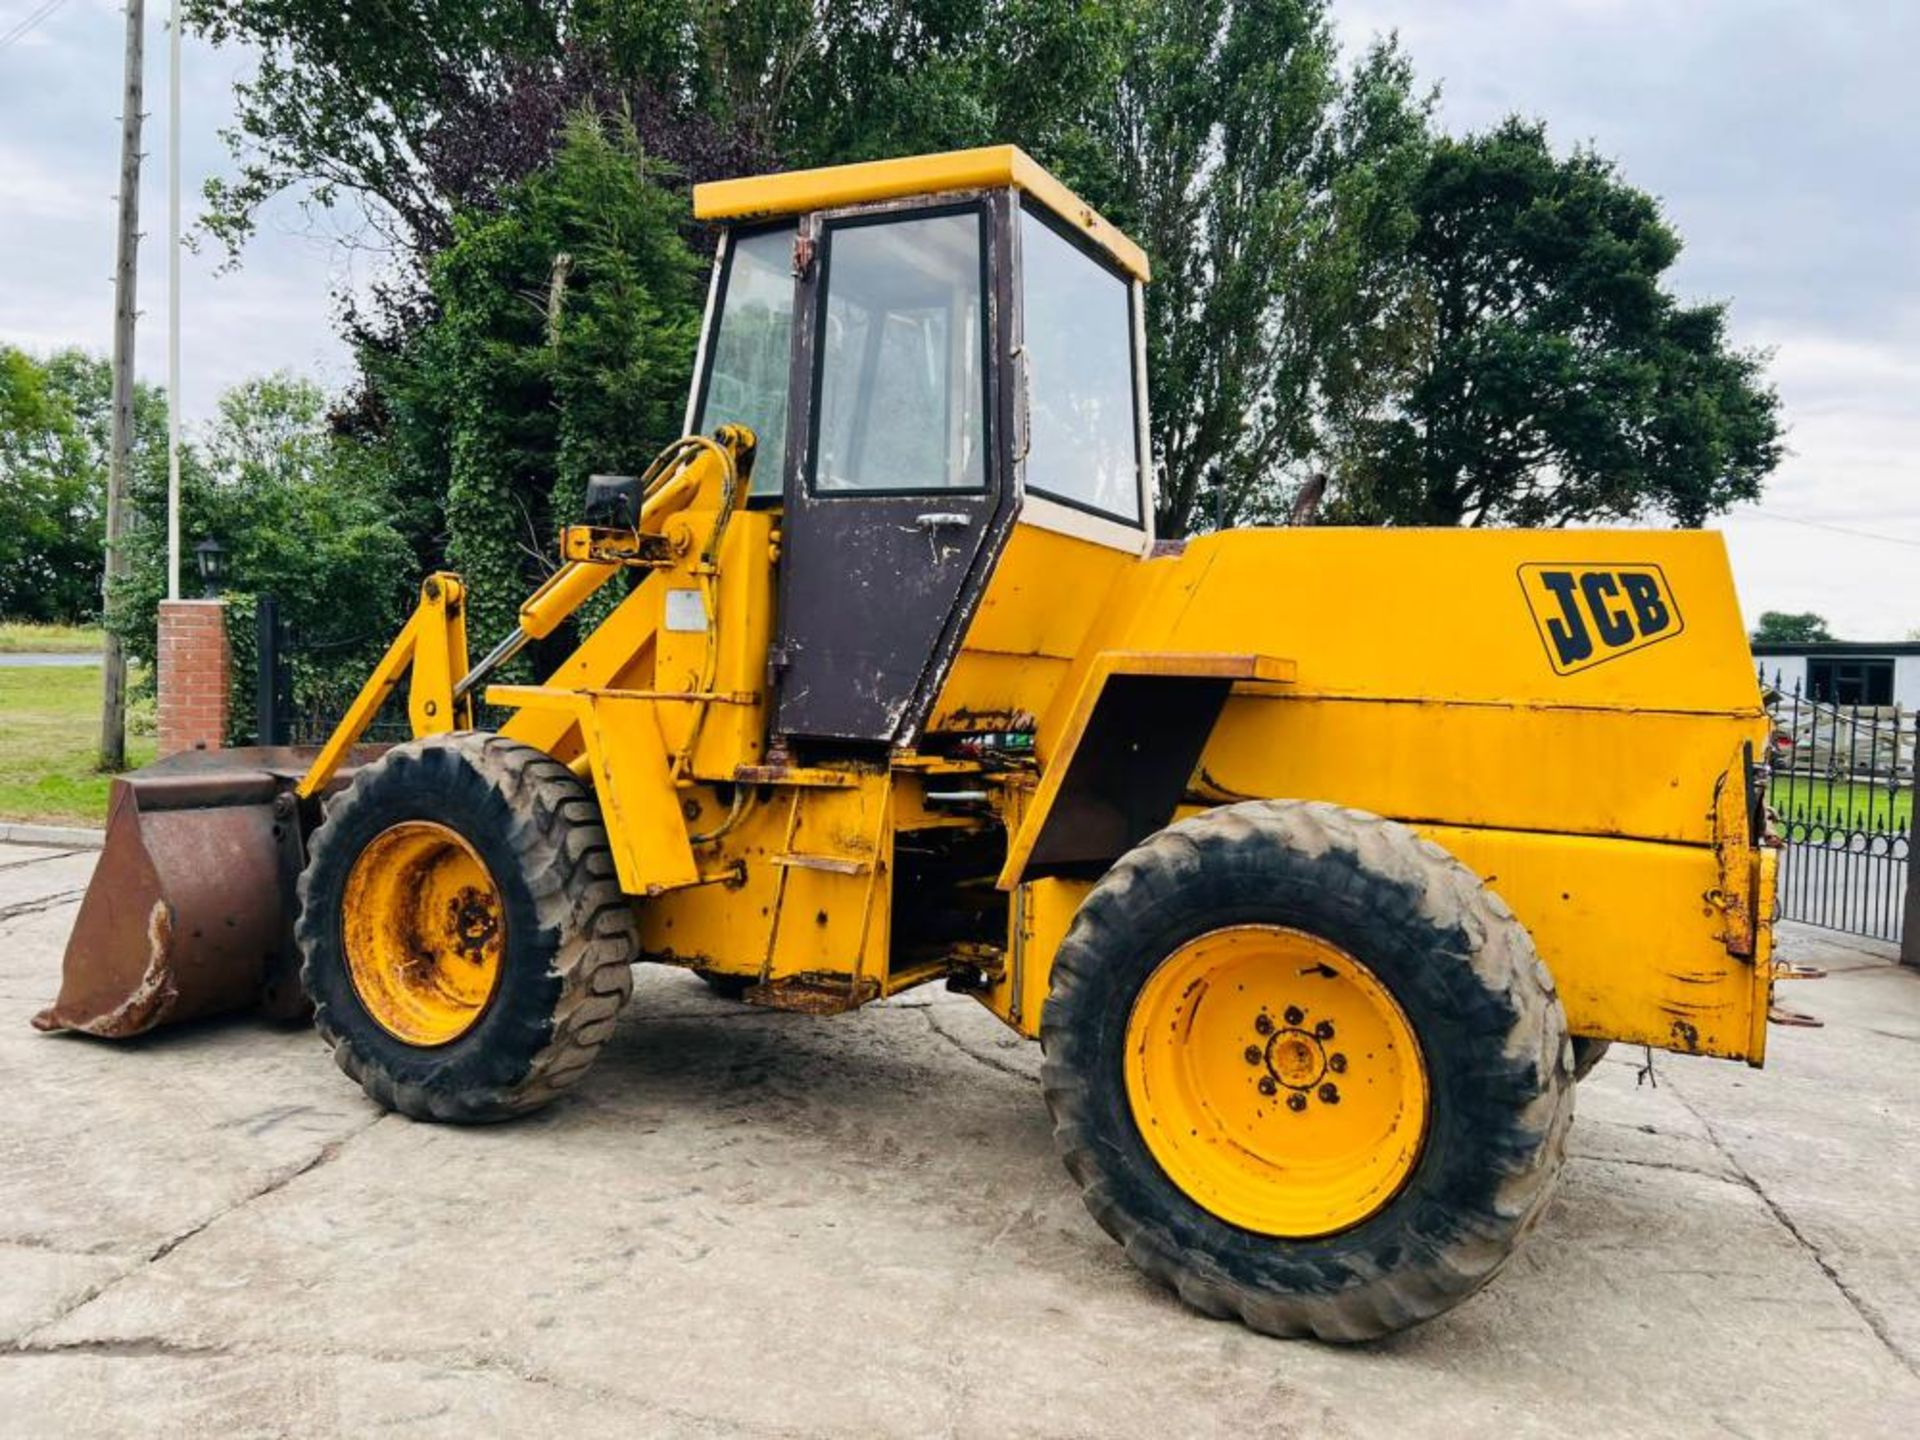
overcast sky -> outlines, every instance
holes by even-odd
[[[1920,626],[1920,145],[1920,105],[1912,72],[1920,47],[1920,5],[1884,0],[1334,0],[1342,37],[1353,47],[1395,28],[1425,80],[1442,87],[1442,122],[1455,131],[1483,127],[1512,110],[1545,119],[1560,146],[1586,141],[1620,161],[1629,179],[1660,197],[1687,246],[1674,277],[1682,297],[1729,299],[1738,341],[1772,348],[1792,448],[1760,504],[1723,520],[1748,620],[1763,609],[1820,610],[1849,638],[1895,639]],[[53,0],[55,9],[0,51],[0,339],[41,351],[73,342],[104,353],[110,343],[113,218],[123,26],[111,0]],[[220,275],[213,251],[185,259],[184,402],[189,418],[204,417],[221,389],[251,374],[284,366],[339,386],[352,369],[332,330],[332,292],[356,277],[333,224],[286,202],[273,209],[239,270]],[[150,17],[140,373],[164,379],[165,0],[153,0]],[[230,90],[248,58],[189,42],[186,55],[184,176],[190,222],[202,179],[228,165],[217,131],[231,116]],[[0,41],[49,1],[0,0]]]

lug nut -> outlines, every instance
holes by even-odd
[[[1327,1058],[1328,1069],[1335,1073],[1343,1073],[1347,1066],[1347,1060],[1343,1053],[1334,1053]]]
[[[1317,1024],[1314,1030],[1314,1036],[1323,1041],[1333,1038],[1334,1034],[1334,1027],[1331,1022],[1323,1020]]]
[[[1298,1026],[1304,1018],[1304,1011],[1296,1006],[1288,1006],[1284,1013],[1287,1024]]]
[[[1261,1094],[1269,1097],[1276,1093],[1277,1087],[1276,1083],[1272,1077],[1262,1077],[1257,1084]]]
[[[1328,1104],[1338,1104],[1340,1097],[1337,1087],[1331,1081],[1320,1085],[1317,1093],[1322,1102]]]
[[[1246,1063],[1253,1065],[1259,1065],[1263,1058],[1263,1053],[1259,1046],[1248,1045],[1243,1053]]]
[[[1261,1013],[1254,1021],[1254,1027],[1258,1033],[1264,1036],[1271,1034],[1274,1028],[1273,1022],[1265,1013]]]
[[[1307,1100],[1304,1095],[1296,1092],[1289,1095],[1287,1102],[1288,1108],[1296,1113],[1306,1110]]]

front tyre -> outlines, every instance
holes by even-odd
[[[1441,848],[1382,818],[1320,803],[1260,801],[1220,808],[1160,831],[1130,852],[1090,891],[1057,955],[1042,1023],[1043,1081],[1059,1148],[1093,1215],[1139,1266],[1197,1308],[1271,1334],[1352,1341],[1388,1334],[1445,1311],[1490,1280],[1543,1211],[1562,1160],[1573,1098],[1564,1014],[1527,934],[1501,900]]]
[[[497,1121],[541,1107],[580,1079],[603,1045],[630,994],[639,938],[634,915],[616,880],[605,832],[594,799],[568,769],[537,749],[477,731],[398,746],[358,772],[351,786],[328,804],[299,884],[297,935],[317,1027],[343,1070],[380,1104],[418,1119],[464,1122]]]

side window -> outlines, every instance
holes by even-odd
[[[815,494],[984,490],[987,453],[983,252],[985,227],[983,211],[969,210],[832,224],[826,231],[817,352],[814,447],[808,472]]]
[[[1060,233],[1043,217],[1023,206],[1020,219],[1024,346],[1028,378],[1029,443],[1026,458],[1027,489],[1137,526],[1142,521],[1130,287],[1128,283]]]
[[[787,227],[733,235],[717,300],[718,309],[709,340],[710,355],[696,431],[707,434],[723,423],[741,423],[754,429],[759,443],[754,464],[752,494],[773,496],[781,491],[787,440],[790,350],[795,286],[791,268],[795,228]]]
[[[1893,699],[1894,661],[1888,659],[1847,660],[1843,659],[1812,659],[1808,661],[1809,693],[1814,700],[1832,704],[1882,706],[1891,704]]]

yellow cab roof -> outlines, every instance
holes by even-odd
[[[720,221],[801,213],[920,195],[1013,187],[1039,201],[1109,255],[1123,270],[1143,282],[1151,278],[1145,252],[1015,145],[1003,145],[709,182],[693,187],[693,206],[696,219]]]

